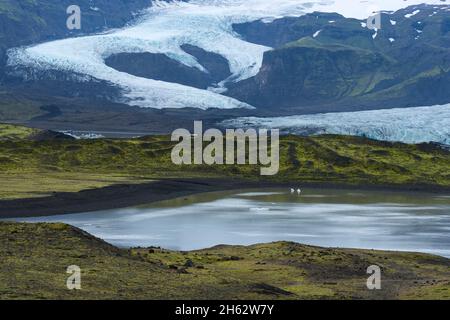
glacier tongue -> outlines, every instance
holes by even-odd
[[[167,2],[158,0],[135,25],[103,34],[67,39],[45,43],[25,48],[17,48],[9,51],[8,65],[22,70],[55,70],[89,76],[106,81],[123,89],[125,103],[142,107],[165,108],[175,108],[192,107],[204,109],[213,108],[251,108],[248,104],[217,94],[224,91],[224,85],[231,80],[235,82],[249,78],[257,74],[262,66],[263,54],[271,48],[246,42],[233,32],[232,24],[254,21],[262,19],[267,21],[286,16],[299,16],[312,11],[338,12],[351,17],[363,18],[369,16],[368,7],[375,4],[387,10],[398,9],[411,4],[419,3],[423,1],[383,0],[342,0],[338,1],[326,0],[193,0],[189,2],[177,1]],[[207,72],[196,59],[179,48],[184,44],[190,44],[225,57],[229,62],[232,76],[221,83],[221,87],[208,91],[177,84],[137,77],[108,67],[104,61],[110,55],[120,53],[161,53],[186,65]],[[440,0],[432,0],[427,3],[440,3]]]
[[[450,146],[450,104],[426,107],[404,108],[383,110],[319,114],[296,116],[266,118],[246,117],[225,121],[220,124],[225,127],[258,127],[278,129],[285,133],[289,133],[305,135],[328,134],[336,134],[362,136],[378,140],[412,143],[435,142]]]

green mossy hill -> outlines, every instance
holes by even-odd
[[[263,178],[277,182],[297,181],[317,183],[329,183],[359,185],[395,185],[411,187],[420,186],[450,187],[450,152],[443,150],[436,146],[427,144],[419,145],[410,145],[398,143],[379,142],[363,138],[342,136],[326,136],[308,137],[286,136],[281,138],[280,155],[280,171],[277,176]],[[109,176],[145,177],[150,179],[167,178],[222,178],[261,179],[259,166],[218,165],[210,166],[203,165],[175,166],[171,160],[171,151],[174,145],[169,136],[152,136],[137,139],[123,140],[119,139],[73,140],[56,139],[37,141],[26,140],[14,141],[0,141],[0,171],[2,175],[23,174],[53,176],[73,173],[80,177],[91,174]]]
[[[9,124],[4,124],[0,123],[0,141],[7,141],[30,140],[51,140],[55,139],[74,140],[72,137],[65,135],[61,133],[48,130],[44,130]]]
[[[450,299],[450,260],[425,254],[387,252],[364,250],[327,249],[284,242],[256,245],[248,247],[234,246],[219,246],[211,249],[191,252],[178,252],[155,248],[125,250],[116,248],[78,229],[62,224],[24,224],[0,222],[0,298],[5,299],[350,299]],[[72,264],[81,267],[82,291],[69,291],[66,287],[66,268]],[[367,276],[366,271],[370,265],[379,265],[382,269],[382,291],[368,291],[366,285]]]
[[[21,126],[5,124],[0,124],[0,141],[9,140],[21,140],[26,139],[40,132],[40,130]]]

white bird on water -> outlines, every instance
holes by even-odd
[[[292,187],[291,190],[291,194],[295,193],[295,191]]]
[[[302,192],[302,191],[299,187],[299,189],[297,189],[297,193],[299,196]]]

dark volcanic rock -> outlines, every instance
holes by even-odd
[[[37,141],[60,140],[74,140],[76,139],[72,137],[62,133],[49,130],[43,130],[38,133],[33,135],[29,137],[30,140]]]
[[[231,75],[227,60],[219,55],[205,51],[197,47],[189,45],[183,45],[182,49],[196,58],[199,62],[207,71],[207,73],[196,68],[189,67],[162,54],[146,53],[126,53],[118,54],[108,57],[105,61],[107,65],[117,70],[141,77],[187,85],[203,89],[205,89],[225,79]]]

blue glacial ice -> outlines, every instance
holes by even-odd
[[[94,78],[106,81],[122,89],[124,102],[141,107],[164,108],[174,108],[193,107],[202,109],[215,108],[227,109],[232,108],[252,108],[247,104],[219,94],[225,90],[225,84],[231,81],[235,82],[249,78],[257,74],[262,64],[263,54],[271,48],[246,42],[233,31],[232,24],[259,20],[268,21],[287,16],[297,16],[316,11],[341,13],[345,16],[364,19],[375,9],[394,10],[407,6],[424,2],[420,0],[338,0],[192,0],[188,2],[176,1],[168,2],[157,0],[146,10],[142,18],[131,26],[96,35],[65,39],[40,44],[29,47],[16,48],[9,51],[8,65],[24,72],[30,70],[32,75],[39,71],[58,70],[68,74],[81,75],[80,79]],[[220,55],[228,60],[232,75],[229,79],[225,79],[215,89],[203,90],[182,85],[138,77],[108,67],[104,61],[108,56],[119,53],[161,53],[186,65],[206,72],[203,66],[193,57],[179,47],[184,44],[190,44]],[[426,3],[441,4],[440,0],[430,0]],[[24,76],[30,77],[30,72]]]
[[[255,127],[271,129],[279,129],[283,132],[302,135],[335,134],[362,136],[378,140],[414,143],[433,142],[450,145],[450,104],[425,107],[403,108],[395,109],[321,114],[268,118],[244,117],[225,121],[220,124],[228,128],[246,128]]]

